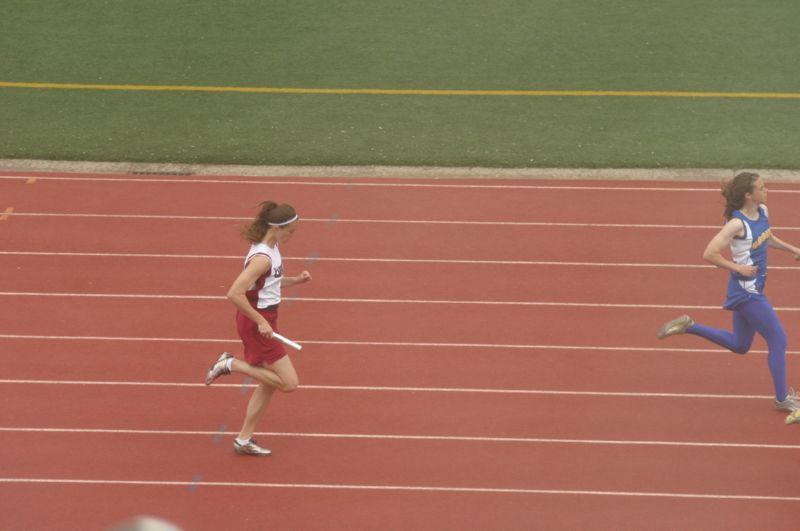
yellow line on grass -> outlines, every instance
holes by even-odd
[[[58,83],[16,82],[0,81],[0,88],[62,89],[69,90],[153,91],[174,92],[250,93],[293,94],[360,95],[400,95],[465,96],[517,96],[540,97],[660,97],[685,98],[777,99],[800,99],[800,93],[762,92],[709,92],[687,91],[650,91],[572,90],[445,90],[423,89],[357,89],[333,88],[251,87],[223,86],[98,84]]]

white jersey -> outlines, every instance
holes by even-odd
[[[265,256],[271,260],[271,270],[258,278],[247,290],[247,297],[251,304],[258,309],[262,309],[279,304],[281,299],[281,283],[283,276],[282,258],[277,245],[270,247],[264,243],[252,244],[243,264],[246,266],[254,256]]]

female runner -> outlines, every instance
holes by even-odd
[[[278,307],[281,299],[281,288],[311,281],[310,273],[306,270],[294,277],[285,277],[279,246],[292,238],[299,222],[299,217],[292,206],[267,201],[262,203],[260,212],[254,221],[243,230],[243,237],[252,243],[244,262],[245,267],[230,287],[227,296],[237,310],[236,317],[237,329],[244,346],[244,361],[234,357],[229,353],[224,351],[208,372],[205,384],[209,385],[220,376],[237,372],[247,375],[259,382],[249,401],[242,429],[232,445],[237,453],[245,455],[269,456],[271,451],[258,445],[253,436],[258,422],[262,417],[275,390],[291,393],[298,385],[298,376],[282,343],[273,337],[273,332],[277,332]]]
[[[767,270],[767,247],[793,253],[800,260],[800,249],[777,238],[770,228],[766,204],[767,192],[763,179],[756,173],[742,172],[724,185],[722,192],[726,200],[725,215],[727,222],[706,247],[703,258],[711,264],[730,271],[726,300],[722,308],[733,311],[733,332],[721,330],[695,323],[687,314],[666,323],[657,335],[659,339],[682,333],[697,335],[739,354],[747,354],[757,331],[766,341],[768,346],[768,364],[774,387],[776,409],[793,412],[800,409],[800,399],[788,388],[786,372],[786,334],[773,308],[764,294]],[[730,247],[733,261],[726,259],[721,253],[726,247]]]

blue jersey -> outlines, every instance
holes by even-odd
[[[753,277],[745,277],[732,271],[728,282],[727,297],[722,308],[731,309],[755,296],[763,295],[766,281],[768,258],[768,241],[771,236],[771,232],[766,209],[762,205],[758,210],[758,218],[754,220],[749,219],[740,211],[733,212],[732,219],[740,219],[744,227],[745,235],[734,237],[730,244],[733,260],[736,264],[747,265],[753,265],[757,267],[757,274]]]

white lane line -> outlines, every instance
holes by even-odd
[[[283,259],[288,260],[327,262],[384,263],[452,264],[468,265],[515,266],[591,267],[652,268],[673,268],[684,269],[688,268],[713,270],[714,266],[703,264],[630,263],[620,262],[582,262],[560,261],[506,260],[479,260],[380,258],[327,257],[315,256],[308,257],[288,256]],[[146,258],[169,259],[195,259],[204,260],[213,259],[242,261],[242,257],[238,255],[159,254],[155,253],[109,253],[87,252],[55,252],[33,251],[0,251],[0,256],[56,256],[106,258]],[[800,266],[771,266],[769,270],[798,270]]]
[[[695,447],[708,448],[731,448],[799,450],[800,444],[778,444],[678,441],[582,439],[514,437],[459,436],[435,435],[369,434],[289,432],[255,432],[256,436],[270,437],[375,440],[426,441],[459,442],[519,443],[528,444],[561,444],[586,445]],[[11,433],[38,433],[83,434],[178,436],[231,436],[239,434],[233,431],[169,430],[106,429],[98,428],[57,428],[25,427],[0,427],[0,432]]]
[[[328,223],[332,222],[374,224],[413,224],[438,225],[517,226],[549,227],[604,228],[632,228],[677,229],[703,229],[710,230],[719,229],[720,225],[686,225],[652,224],[596,223],[544,222],[509,221],[477,221],[455,220],[414,220],[392,219],[375,219],[319,218],[308,218],[304,217],[302,221]],[[213,216],[113,214],[69,213],[49,213],[11,212],[8,217],[65,217],[115,219],[155,219],[178,220],[194,220],[247,221],[251,219],[247,217]],[[800,227],[793,228],[785,227],[780,230],[800,230]]]
[[[287,302],[340,303],[392,304],[435,305],[466,305],[551,307],[650,309],[672,309],[713,310],[720,309],[720,305],[658,304],[569,302],[543,301],[495,301],[395,299],[289,297],[283,300]],[[36,297],[44,300],[57,297],[80,298],[164,299],[191,300],[226,300],[226,297],[219,295],[202,295],[136,294],[102,293],[69,293],[47,292],[20,292],[0,291],[0,297]],[[800,307],[775,307],[778,311],[795,312],[800,311]]]
[[[362,219],[334,218],[310,218],[304,217],[302,221],[320,223],[329,223],[334,222],[361,224],[405,224],[438,225],[511,226],[587,228],[684,229],[718,230],[721,225],[651,224],[607,223],[600,223],[513,221],[486,221],[452,220]],[[166,215],[146,214],[104,214],[82,213],[40,213],[16,211],[9,213],[9,217],[43,217],[121,219],[192,220],[206,221],[210,220],[221,221],[247,221],[251,219],[247,217],[219,216]],[[776,230],[800,230],[800,227],[775,227]]]
[[[360,224],[409,224],[432,225],[500,226],[582,228],[656,229],[718,230],[721,225],[642,224],[616,223],[539,222],[527,221],[479,221],[457,220],[414,220],[392,219],[302,218],[307,222],[331,223],[336,222]],[[113,219],[146,219],[218,221],[247,221],[251,219],[246,217],[216,216],[120,214],[62,213],[38,213],[13,211],[8,213],[8,217],[67,217]],[[787,231],[799,231],[800,227],[793,227],[777,226],[774,230]]]
[[[651,347],[574,345],[505,344],[479,343],[419,342],[361,341],[349,340],[351,341],[296,339],[303,344],[341,346],[435,348],[468,348],[491,349],[548,350],[602,351],[621,352],[696,353],[725,353],[729,355],[729,351],[722,349]],[[31,340],[42,340],[49,341],[54,340],[148,342],[218,343],[240,345],[240,340],[236,339],[211,338],[145,337],[103,336],[34,335],[30,334],[0,334],[0,339]],[[765,354],[767,350],[758,350],[752,349],[750,354]],[[787,354],[798,354],[800,351],[787,351]]]
[[[215,487],[254,488],[321,490],[335,490],[456,493],[549,495],[627,497],[702,499],[755,501],[785,501],[800,502],[800,497],[794,496],[748,495],[661,492],[615,491],[583,490],[565,490],[510,488],[392,485],[336,484],[273,483],[257,482],[170,481],[144,480],[88,479],[54,478],[26,478],[0,477],[0,483],[17,484],[103,485],[110,486],[144,486]]]
[[[434,305],[471,305],[504,306],[557,307],[602,308],[664,309],[681,309],[710,310],[719,309],[720,305],[676,305],[654,304],[614,303],[599,303],[528,301],[425,300],[413,299],[383,299],[291,297],[284,300],[288,302],[338,303],[393,304]],[[191,295],[147,294],[93,293],[24,292],[0,291],[0,297],[36,297],[44,300],[61,297],[72,298],[107,298],[140,299],[215,300],[224,301],[226,297],[219,295]],[[800,311],[800,308],[789,307],[774,309],[786,311]]]
[[[50,292],[47,296],[67,298],[111,298],[134,299],[164,299],[207,300],[226,300],[226,297],[221,295],[197,295],[187,294],[183,295],[155,294],[125,294],[103,293],[66,293]],[[29,292],[20,292],[0,291],[0,297],[16,296],[23,297],[42,297],[45,293]],[[300,299],[292,297],[291,301],[299,301]],[[284,298],[284,302],[288,300]]]
[[[326,257],[315,255],[307,257],[291,256],[284,256],[284,260],[324,262],[383,263],[454,264],[474,266],[479,265],[502,266],[543,266],[566,267],[600,267],[641,268],[715,269],[713,265],[701,264],[632,263],[618,262],[583,262],[561,261],[509,260],[480,260],[434,259],[382,258]],[[49,256],[72,257],[111,258],[137,258],[215,260],[234,260],[241,261],[242,257],[238,255],[167,254],[155,253],[121,253],[99,252],[58,252],[36,251],[0,251],[0,256]],[[800,266],[771,266],[769,270],[799,270]]]
[[[237,255],[211,255],[189,254],[168,254],[146,253],[123,253],[101,252],[71,252],[27,251],[12,251],[0,250],[0,256],[49,256],[72,257],[113,258],[156,258],[179,259],[198,259],[205,260],[210,259],[235,260],[242,260],[242,257]],[[323,258],[315,258],[318,260],[323,260]],[[291,259],[288,257],[282,257],[285,259]],[[294,259],[306,259],[308,258],[296,258]]]
[[[533,265],[556,266],[589,266],[622,267],[636,267],[699,268],[711,269],[715,266],[701,264],[672,264],[636,263],[580,262],[546,261],[516,260],[474,260],[440,259],[377,258],[331,257],[314,256],[308,257],[297,257],[285,256],[283,260],[307,260],[337,262],[394,263],[447,264],[486,265]],[[25,251],[0,251],[0,255],[15,256],[58,256],[108,258],[153,258],[176,259],[195,259],[204,260],[213,259],[234,260],[241,261],[242,257],[238,255],[168,254],[144,253],[71,252]]]
[[[764,395],[735,395],[684,393],[628,392],[524,389],[470,388],[425,387],[322,385],[302,384],[302,389],[307,390],[338,391],[402,392],[419,393],[507,394],[512,395],[588,396],[595,397],[658,398],[696,399],[764,400],[772,397]],[[88,386],[114,386],[196,388],[206,387],[204,383],[174,382],[74,380],[15,379],[0,379],[0,385],[65,385]],[[215,383],[213,388],[254,388],[255,384],[233,384]]]

